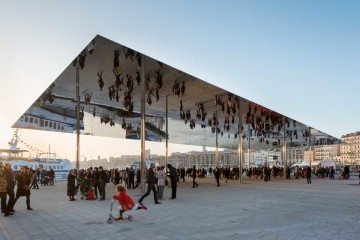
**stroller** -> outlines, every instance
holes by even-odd
[[[80,189],[81,196],[81,200],[89,198],[88,197],[88,193],[91,187],[90,181],[86,178],[82,178],[84,179],[78,179],[78,184],[77,189]]]
[[[49,185],[50,181],[50,178],[47,176],[45,176],[45,177],[41,179],[41,181],[40,185],[42,186]]]

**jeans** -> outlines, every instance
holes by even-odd
[[[147,192],[140,198],[138,202],[141,203],[142,203],[143,199],[147,197],[150,194],[151,190],[153,191],[154,195],[154,199],[155,203],[158,202],[157,196],[158,194],[156,189],[154,183],[148,183],[148,185]]]
[[[165,186],[158,186],[158,191],[159,189],[158,193],[158,197],[159,199],[163,199],[164,190]]]

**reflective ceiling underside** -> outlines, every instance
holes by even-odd
[[[240,137],[246,141],[250,135],[251,143],[251,148],[264,149],[279,146],[283,143],[285,126],[286,132],[286,139],[288,146],[300,146],[334,144],[340,142],[340,140],[267,108],[206,82],[138,52],[98,35],[85,48],[17,121],[12,127],[62,132],[76,133],[76,68],[79,67],[80,97],[81,134],[132,139],[140,139],[141,115],[141,59],[145,62],[145,81],[146,85],[145,100],[146,141],[152,141],[165,142],[166,98],[168,99],[168,135],[170,143],[216,147],[216,132],[218,132],[218,144],[219,148],[238,149]],[[239,136],[239,128],[240,110],[243,134]]]

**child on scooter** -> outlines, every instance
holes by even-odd
[[[130,210],[148,209],[143,205],[139,205],[134,203],[134,202],[130,197],[130,196],[126,194],[126,189],[122,186],[119,184],[117,185],[116,186],[116,194],[113,195],[113,199],[117,199],[119,203],[120,206],[118,207],[120,208],[119,213],[120,213],[119,217],[114,219],[115,220],[123,220],[123,212]]]

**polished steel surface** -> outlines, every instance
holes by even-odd
[[[81,113],[80,126],[81,134],[133,139],[140,139],[141,131],[141,91],[139,82],[145,80],[141,76],[141,62],[146,59],[145,77],[146,81],[145,106],[145,140],[165,142],[166,132],[165,128],[166,110],[168,113],[169,143],[215,147],[218,141],[218,148],[239,149],[239,137],[249,140],[253,149],[280,147],[283,141],[285,131],[287,136],[287,146],[302,146],[339,143],[338,139],[311,128],[311,139],[309,135],[309,127],[290,118],[220,88],[147,56],[98,35],[90,43],[56,79],[12,127],[76,133],[76,116],[74,112],[76,108],[76,66],[80,66],[80,109]],[[240,101],[242,110],[241,118],[242,122],[242,135],[238,130]],[[220,138],[216,142],[216,132]],[[168,101],[168,109],[166,105],[166,97]],[[282,130],[286,123],[286,131]]]

